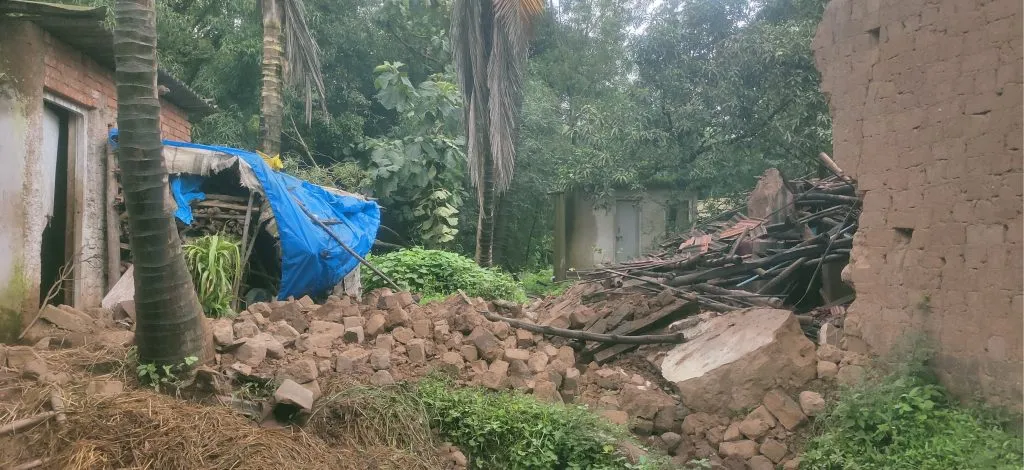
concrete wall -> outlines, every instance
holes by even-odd
[[[906,333],[923,332],[938,345],[937,370],[950,389],[964,397],[979,393],[995,403],[1021,408],[1022,342],[1024,301],[1022,295],[1022,186],[1022,4],[1020,0],[872,0],[834,0],[829,3],[813,44],[834,120],[834,152],[839,165],[857,179],[864,194],[864,210],[846,275],[859,293],[845,323],[849,346],[884,353],[901,342]]]
[[[3,157],[4,171],[0,173],[0,276],[0,308],[15,309],[25,313],[34,311],[40,300],[40,245],[46,221],[38,209],[43,198],[43,173],[40,161],[41,125],[44,99],[75,111],[84,141],[80,152],[74,156],[74,185],[76,226],[75,245],[81,248],[82,263],[75,270],[75,305],[81,307],[98,306],[105,291],[105,200],[107,136],[109,129],[116,126],[116,93],[112,71],[105,69],[87,56],[57,40],[31,22],[7,19],[0,21],[0,89],[0,153]],[[162,102],[161,123],[165,138],[189,141],[190,128],[184,111],[166,102]]]
[[[639,204],[640,220],[640,253],[648,253],[659,249],[659,243],[663,241],[667,231],[675,232],[683,228],[685,224],[694,219],[693,209],[696,205],[684,196],[680,198],[677,191],[655,189],[644,192],[619,191],[609,201],[598,201],[578,193],[566,195],[567,212],[566,243],[568,269],[588,269],[597,265],[613,263],[615,259],[616,248],[615,229],[615,200],[637,200]],[[677,207],[676,227],[666,230],[666,211],[673,205]]]

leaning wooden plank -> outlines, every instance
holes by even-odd
[[[639,335],[663,327],[667,326],[673,322],[698,311],[699,307],[697,303],[684,300],[677,301],[643,318],[629,322],[612,331],[613,335]],[[585,355],[592,356],[601,363],[600,357],[605,361],[618,354],[627,351],[632,348],[611,347],[605,344],[601,344],[587,351]],[[614,352],[605,352],[610,350],[614,348]]]
[[[556,336],[608,344],[623,345],[627,344],[634,346],[641,344],[682,343],[685,339],[681,333],[657,335],[640,335],[598,334],[581,331],[545,326],[501,316],[491,312],[479,310],[480,314],[490,321],[505,322],[511,326],[533,332],[552,336]]]

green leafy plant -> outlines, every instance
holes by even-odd
[[[389,207],[395,207],[401,220],[411,222],[419,239],[427,246],[440,247],[451,243],[458,232],[458,213],[463,201],[461,188],[465,163],[464,140],[458,133],[461,102],[456,85],[441,74],[436,74],[414,87],[403,68],[406,64],[386,62],[374,69],[378,101],[386,108],[400,114],[400,124],[393,133],[393,137],[371,138],[364,142],[365,149],[371,153],[368,174],[374,183],[375,194],[383,199]]]
[[[581,406],[565,406],[540,402],[533,397],[516,392],[494,393],[475,388],[452,388],[450,383],[436,378],[429,378],[418,382],[418,393],[430,419],[431,427],[469,454],[473,469],[648,469],[661,468],[662,463],[652,459],[645,459],[638,463],[630,463],[618,450],[618,443],[628,439],[628,434],[624,428],[614,426]]]
[[[1006,430],[1005,423],[993,414],[970,408],[960,407],[934,379],[921,362],[902,366],[885,377],[842,392],[839,400],[820,422],[822,434],[811,440],[803,457],[801,468],[830,470],[851,469],[873,470],[892,469],[1019,469],[1023,457],[1020,437]]]
[[[427,297],[452,295],[460,289],[470,296],[483,298],[488,300],[501,299],[520,303],[526,300],[523,288],[508,274],[496,269],[479,267],[472,259],[451,252],[418,248],[400,250],[382,255],[371,255],[368,260],[399,285]],[[365,270],[362,275],[364,280],[364,288],[369,290],[387,286],[371,272]]]
[[[537,297],[558,296],[562,294],[572,285],[572,281],[566,281],[556,282],[552,280],[554,276],[553,269],[548,268],[526,273],[521,276],[521,282],[527,295],[533,297]]]
[[[187,356],[180,364],[166,365],[159,366],[153,363],[141,363],[136,366],[136,370],[140,381],[153,387],[155,391],[160,391],[162,387],[175,387],[181,383],[180,376],[191,368],[199,359],[194,356]]]
[[[193,240],[183,246],[186,262],[200,301],[207,315],[214,317],[230,316],[232,314],[230,306],[232,298],[234,281],[240,274],[240,252],[238,242],[224,235],[209,235]]]

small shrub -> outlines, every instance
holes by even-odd
[[[233,291],[233,283],[240,274],[240,255],[239,244],[229,237],[222,235],[209,235],[193,240],[183,246],[186,262],[201,304],[207,315],[214,317],[228,316],[232,314],[230,307]]]
[[[434,378],[422,380],[418,386],[419,394],[429,416],[432,428],[437,429],[442,437],[456,444],[470,456],[471,466],[478,469],[602,469],[661,468],[662,463],[652,460],[630,465],[617,450],[616,443],[628,438],[626,431],[607,422],[580,406],[565,406],[539,402],[533,397],[514,392],[493,393],[473,388],[450,388],[446,382]]]
[[[496,269],[480,268],[473,260],[452,252],[419,248],[410,248],[376,256],[371,255],[368,260],[399,285],[426,297],[449,296],[461,289],[468,295],[474,297],[481,297],[488,300],[501,299],[520,303],[525,301],[525,295],[521,286],[508,274]],[[363,267],[362,277],[365,289],[369,290],[387,286],[382,280]]]
[[[552,280],[554,276],[553,269],[549,268],[526,273],[521,276],[521,281],[527,296],[536,297],[558,296],[562,294],[572,285],[572,281],[566,281],[556,282]]]
[[[1020,469],[1023,457],[1020,437],[1007,432],[999,420],[973,409],[958,407],[943,388],[936,384],[921,362],[902,366],[888,376],[869,384],[842,392],[838,401],[821,422],[822,434],[810,441],[801,465],[802,469],[826,470],[855,469],[867,470],[898,469]]]

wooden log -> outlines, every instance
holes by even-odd
[[[776,297],[767,297],[751,292],[739,290],[733,290],[710,285],[710,284],[703,283],[694,285],[693,287],[703,292],[725,296],[738,298],[756,305],[768,307],[777,308],[782,306],[782,300]]]
[[[67,419],[65,412],[64,401],[59,391],[55,389],[50,389],[50,402],[52,410],[57,413],[56,416],[57,425],[62,425],[66,423]]]
[[[42,466],[46,464],[50,459],[36,459],[17,466],[11,468],[11,470],[29,470],[37,468]]]
[[[239,211],[252,212],[256,210],[251,205],[226,202],[215,200],[206,200],[202,201],[196,201],[192,204],[197,207],[212,207],[226,209],[230,209]],[[250,201],[255,193],[250,191]]]
[[[0,426],[0,435],[4,435],[16,433],[30,427],[40,424],[51,418],[55,417],[58,413],[55,411],[50,411],[48,412],[44,412],[34,416],[14,421],[3,426]]]
[[[533,323],[501,316],[485,310],[476,311],[490,321],[505,322],[513,327],[547,335],[610,344],[628,344],[632,345],[647,344],[680,343],[686,340],[681,333],[659,335],[633,335],[611,334],[600,334],[577,330],[565,329],[539,325]],[[468,297],[460,289],[459,294],[467,304],[473,306]]]
[[[758,294],[770,293],[774,293],[774,290],[787,281],[798,269],[802,267],[804,263],[811,259],[808,257],[803,257],[798,259],[786,268],[773,279],[767,283],[758,290]]]
[[[225,195],[223,194],[208,193],[205,197],[209,200],[213,200],[233,202],[240,204],[244,204],[247,200],[247,197]]]
[[[819,161],[823,164],[823,166],[841,180],[847,182],[851,181],[851,180],[835,162],[829,155],[824,152],[820,152],[818,156]]]

